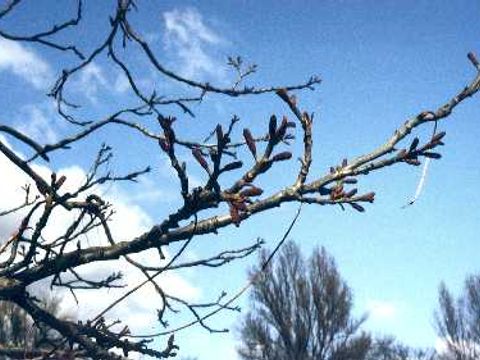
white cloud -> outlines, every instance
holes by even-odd
[[[59,116],[54,113],[53,108],[42,106],[27,105],[22,107],[17,117],[16,121],[19,125],[18,126],[19,130],[42,144],[55,142],[57,139],[58,122],[54,121]]]
[[[217,77],[222,76],[221,65],[218,60],[213,57],[210,50],[215,46],[221,45],[225,43],[223,39],[205,24],[201,15],[196,9],[188,8],[183,10],[177,9],[163,13],[163,18],[165,26],[165,34],[164,36],[166,48],[174,51],[180,62],[180,71],[184,76],[198,78],[206,75]]]
[[[149,204],[161,202],[166,203],[164,202],[171,203],[179,199],[179,194],[171,191],[167,191],[166,189],[162,187],[162,182],[157,180],[154,181],[153,179],[145,176],[139,178],[136,186],[141,189],[141,191],[128,193],[118,188],[114,190],[120,193],[123,198],[128,198],[130,202],[135,203]]]
[[[446,340],[442,338],[438,337],[435,339],[434,348],[439,354],[445,354],[448,349],[448,346]]]
[[[367,310],[370,318],[377,321],[379,320],[383,321],[384,320],[392,320],[397,316],[398,312],[398,307],[395,303],[387,301],[377,300],[369,300],[367,303]]]
[[[92,62],[85,67],[81,70],[78,78],[75,84],[72,84],[72,88],[73,88],[78,92],[82,93],[91,103],[95,104],[99,101],[97,97],[99,92],[102,88],[106,88],[109,84],[102,68],[98,65]]]
[[[124,276],[120,283],[129,285],[123,289],[106,289],[76,292],[79,302],[78,306],[73,297],[66,291],[59,292],[62,297],[62,305],[64,312],[73,314],[83,321],[102,310],[121,295],[128,289],[143,281],[144,277],[139,270],[130,265],[124,259],[85,265],[77,269],[79,273],[93,280],[100,280],[114,272],[121,271]],[[134,204],[127,194],[114,187],[104,194],[104,199],[114,204],[115,213],[110,224],[114,238],[118,241],[130,240],[147,230],[153,225],[153,221],[148,214],[144,212],[142,208]],[[128,298],[106,316],[111,319],[119,318],[134,331],[149,331],[158,326],[156,318],[156,309],[161,307],[161,300],[151,285],[146,285]],[[19,187],[31,181],[4,156],[0,153],[0,174],[2,174],[2,200],[0,204],[0,211],[15,207],[23,201],[24,193]],[[200,296],[200,290],[179,275],[172,272],[168,272],[158,278],[160,284],[168,293],[189,300],[196,301]],[[43,237],[49,239],[54,238],[71,223],[74,215],[64,209],[56,208],[51,221],[42,233]],[[67,179],[62,187],[62,191],[71,191],[85,180],[85,171],[76,165],[56,171],[58,176],[65,175]],[[4,242],[16,228],[21,220],[21,214],[13,214],[0,218],[0,241]],[[150,265],[161,265],[160,258],[157,251],[150,250],[134,255],[135,259]],[[99,229],[90,233],[88,238],[82,239],[82,246],[105,245],[104,233]],[[32,167],[45,179],[49,179],[51,170],[45,166],[36,165]],[[48,287],[47,280],[33,286],[38,289]],[[7,142],[2,137],[1,142]]]
[[[46,62],[34,52],[26,48],[18,43],[0,38],[0,71],[9,71],[25,80],[38,89],[44,89],[49,85],[52,79],[52,72],[47,62]]]
[[[24,197],[24,193],[20,186],[25,185],[25,178],[22,173],[14,168],[6,157],[0,154],[0,172],[2,175],[2,200],[0,203],[0,211],[8,210],[17,206],[20,205]],[[2,242],[14,231],[15,227],[18,223],[18,219],[11,215],[0,217],[0,241]],[[0,141],[10,148],[12,148],[5,139],[0,135]]]
[[[118,73],[118,74],[113,85],[113,89],[118,93],[123,93],[127,92],[130,88],[130,84],[127,77],[122,73]]]

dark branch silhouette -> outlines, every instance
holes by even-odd
[[[374,191],[359,191],[356,185],[364,176],[394,165],[418,165],[426,158],[438,160],[445,133],[435,133],[424,142],[411,135],[419,127],[434,124],[450,115],[458,105],[477,93],[480,87],[480,67],[474,53],[467,55],[475,70],[472,81],[435,110],[421,111],[401,125],[384,144],[353,159],[340,159],[326,174],[312,169],[312,156],[314,115],[301,105],[301,93],[321,83],[316,75],[299,84],[264,86],[244,85],[257,69],[253,64],[245,67],[240,58],[233,57],[228,60],[236,76],[232,86],[222,86],[184,77],[167,67],[131,19],[139,4],[132,0],[118,0],[110,18],[97,20],[108,24],[108,32],[95,37],[97,42],[89,49],[83,49],[78,39],[82,37],[78,28],[82,23],[84,4],[79,0],[72,14],[36,34],[15,34],[4,29],[3,18],[13,18],[20,9],[21,0],[14,0],[6,3],[0,11],[0,36],[10,41],[24,42],[56,52],[60,62],[71,64],[58,71],[59,76],[49,93],[70,134],[54,142],[42,144],[13,126],[0,123],[0,134],[23,145],[24,153],[0,140],[0,152],[10,164],[28,177],[29,183],[17,184],[25,190],[25,201],[0,212],[0,217],[15,216],[20,217],[14,232],[0,242],[0,300],[17,304],[36,322],[55,330],[64,340],[45,357],[54,356],[55,351],[63,351],[62,344],[67,343],[77,356],[98,359],[123,359],[133,353],[161,358],[174,356],[178,349],[172,334],[165,338],[163,349],[154,349],[150,339],[137,340],[126,324],[109,319],[109,312],[142,286],[153,286],[159,298],[158,318],[160,327],[167,327],[167,314],[175,316],[176,306],[184,308],[192,315],[193,321],[211,331],[217,330],[203,320],[205,314],[237,309],[220,296],[205,304],[193,304],[171,294],[163,287],[156,274],[191,267],[219,267],[253,253],[260,247],[259,243],[223,251],[195,261],[182,261],[180,254],[194,241],[202,242],[201,235],[217,233],[226,226],[240,226],[251,217],[290,202],[323,205],[337,205],[361,212],[376,198]],[[113,174],[109,168],[113,153],[108,145],[101,146],[83,183],[67,191],[64,184],[70,181],[64,174],[52,172],[49,178],[39,173],[37,165],[46,163],[53,168],[58,153],[81,151],[86,138],[96,138],[99,130],[108,127],[123,127],[127,134],[135,134],[167,157],[179,184],[182,203],[177,209],[146,231],[130,239],[116,239],[109,228],[116,206],[103,199],[99,189],[103,185],[118,182],[134,182],[151,171],[151,167],[137,168],[120,175]],[[77,270],[82,265],[117,261],[122,258],[146,276],[142,284],[130,284],[130,289],[96,317],[75,322],[59,318],[41,307],[28,287],[47,280],[51,286],[69,290],[74,297],[79,289],[93,291],[120,286],[121,273],[117,271],[101,279],[87,277]],[[277,97],[284,106],[274,110],[282,115],[266,119],[263,133],[255,134],[246,126],[238,139],[234,131],[239,125],[239,117],[233,117],[228,126],[212,124],[211,135],[205,141],[179,136],[184,123],[171,116],[173,108],[180,108],[187,117],[196,115],[191,106],[214,94],[248,101],[249,96]],[[117,108],[102,118],[85,118],[79,115],[80,104],[67,96],[66,89],[74,84],[72,77],[80,73],[102,56],[127,77],[133,105],[116,104]],[[136,56],[142,56],[159,77],[186,88],[184,96],[163,96],[156,92],[144,94],[138,83],[133,66],[126,61],[126,53],[136,52]],[[283,187],[273,184],[260,188],[257,179],[297,156],[300,161],[299,168],[289,167],[290,185]],[[58,217],[59,211],[67,211],[72,219],[57,237],[47,236],[45,229]],[[132,255],[151,249],[158,250],[162,265],[153,266],[133,260]],[[192,187],[192,176],[186,166],[186,160],[193,160],[205,174],[207,180],[198,187]],[[179,242],[182,249],[169,261],[164,261],[162,249]],[[286,149],[295,138],[302,143],[300,155]],[[88,240],[88,235],[97,239],[94,246]],[[241,156],[244,148],[252,156]]]
[[[255,277],[252,293],[252,310],[246,315],[240,330],[242,345],[239,349],[240,356],[247,360],[288,360],[312,359],[324,360],[345,359],[364,360],[370,347],[371,340],[369,335],[360,331],[360,326],[366,318],[354,319],[351,313],[353,304],[351,290],[341,277],[334,261],[323,248],[315,250],[307,260],[303,257],[297,245],[289,241],[281,250],[278,259],[262,270],[267,257],[266,251],[261,255],[259,267],[252,270],[251,276]]]

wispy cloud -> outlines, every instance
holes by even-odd
[[[94,63],[91,63],[81,70],[78,80],[78,84],[75,84],[74,88],[78,91],[82,93],[91,103],[96,104],[98,101],[98,93],[103,89],[108,86],[108,82],[103,70],[100,66]]]
[[[48,63],[39,56],[39,55],[16,42],[3,39],[0,39],[0,71],[8,71],[20,77],[38,89],[44,89],[49,86],[52,79],[52,71]]]
[[[205,76],[216,77],[222,76],[222,71],[218,71],[222,63],[212,54],[214,49],[219,46],[225,44],[225,40],[212,29],[206,25],[201,14],[195,8],[187,8],[185,9],[176,9],[163,13],[163,17],[165,28],[165,33],[164,37],[166,49],[174,52],[175,56],[180,60],[180,66],[179,70],[184,76],[197,78]]]
[[[115,186],[103,196],[106,200],[114,204],[115,213],[110,223],[110,227],[114,236],[117,241],[127,241],[147,230],[153,225],[153,219],[139,206],[134,204],[124,192],[118,191]],[[161,300],[154,289],[149,285],[143,287],[117,307],[108,315],[114,318],[119,318],[128,323],[133,331],[149,331],[158,325],[155,314],[157,308],[161,307]],[[62,307],[65,313],[75,314],[78,318],[83,320],[96,314],[124,293],[127,289],[101,289],[92,291],[82,290],[76,291],[79,305],[67,291],[59,291],[62,296]],[[0,204],[0,211],[12,208],[22,203],[25,194],[20,187],[25,184],[31,182],[25,174],[14,165],[4,156],[0,153],[0,173],[4,179],[2,183],[2,200]],[[121,271],[124,276],[121,282],[130,286],[136,285],[145,279],[139,271],[121,260],[83,266],[77,270],[85,277],[97,280],[114,272]],[[159,282],[167,293],[193,301],[197,301],[201,294],[200,289],[175,272],[169,272],[162,275]],[[72,220],[72,214],[67,211],[59,210],[56,215],[43,231],[42,235],[48,239],[54,238],[59,235],[59,230],[67,228]],[[86,172],[78,166],[72,166],[67,168],[59,169],[56,173],[66,176],[66,181],[62,187],[62,191],[71,191],[85,181]],[[24,217],[19,213],[0,218],[0,240],[7,239]],[[146,251],[132,256],[145,264],[156,265],[160,264],[158,251]],[[103,232],[99,230],[91,233],[89,237],[83,240],[90,245],[96,245],[105,244]],[[51,169],[42,165],[33,165],[35,171],[46,179],[50,179]],[[37,283],[32,291],[38,291],[41,286]],[[42,284],[48,285],[45,279]],[[98,192],[99,188],[91,191]],[[31,191],[36,191],[34,186]],[[166,250],[167,260],[169,255]]]
[[[19,130],[21,131],[35,140],[41,143],[52,143],[56,141],[58,137],[57,133],[58,131],[58,122],[54,121],[57,118],[53,108],[43,105],[27,105],[22,107],[17,117],[16,121],[17,121]]]
[[[122,73],[118,73],[113,84],[113,88],[115,92],[123,94],[123,93],[127,92],[130,88],[130,84],[126,76]]]
[[[440,354],[444,354],[447,352],[448,348],[448,346],[446,340],[442,338],[438,337],[435,340],[434,345],[434,349]]]
[[[391,320],[397,316],[398,312],[398,306],[394,303],[389,301],[377,300],[371,300],[367,302],[367,309],[369,316],[372,320],[378,321]]]

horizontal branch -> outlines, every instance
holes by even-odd
[[[423,112],[407,121],[403,126],[396,130],[394,134],[384,145],[365,155],[358,157],[350,163],[333,172],[300,187],[296,186],[288,187],[268,197],[248,205],[245,212],[240,215],[242,221],[254,215],[279,206],[287,202],[300,201],[304,195],[318,192],[328,184],[355,175],[359,175],[382,168],[390,164],[404,162],[398,157],[377,164],[375,160],[393,151],[395,145],[407,136],[415,128],[425,123],[440,120],[449,115],[458,104],[478,91],[480,86],[480,74],[477,73],[473,81],[465,88],[444,105],[434,112]],[[52,260],[48,260],[41,264],[16,274],[14,278],[29,284],[51,275],[65,270],[70,267],[74,267],[92,262],[116,259],[122,256],[139,252],[151,248],[156,248],[187,239],[193,234],[200,235],[214,233],[219,229],[237,222],[229,213],[203,220],[165,232],[161,225],[153,226],[149,231],[130,241],[120,242],[111,246],[92,247],[63,254]]]

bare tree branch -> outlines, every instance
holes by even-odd
[[[239,56],[228,59],[235,76],[231,88],[185,77],[169,69],[163,64],[161,56],[132,24],[132,13],[138,8],[133,0],[117,0],[105,34],[99,34],[89,51],[79,50],[81,31],[78,26],[83,16],[83,2],[78,0],[74,16],[35,34],[15,35],[0,27],[0,37],[56,51],[62,64],[63,56],[76,55],[73,64],[62,70],[49,95],[55,100],[58,116],[65,120],[65,135],[51,143],[41,143],[23,132],[18,126],[0,124],[0,133],[22,144],[27,156],[0,140],[0,152],[11,167],[26,176],[25,197],[9,209],[1,208],[0,217],[16,215],[17,227],[0,246],[0,300],[13,302],[23,308],[35,321],[46,325],[59,333],[63,344],[69,344],[75,354],[96,359],[123,359],[134,353],[160,358],[173,357],[178,348],[173,337],[166,339],[165,349],[157,350],[146,340],[130,342],[135,336],[124,322],[105,319],[110,311],[143,286],[152,286],[159,298],[158,320],[162,330],[143,337],[165,336],[198,323],[210,332],[223,331],[222,327],[213,326],[206,321],[221,311],[236,311],[234,301],[250,287],[253,280],[227,300],[224,295],[202,303],[192,303],[168,291],[159,279],[162,273],[186,268],[219,267],[252,254],[260,248],[261,241],[235,249],[224,249],[193,261],[182,260],[182,255],[192,241],[201,242],[200,235],[215,234],[227,226],[242,226],[246,220],[287,203],[335,205],[361,212],[376,198],[373,190],[360,191],[358,185],[361,177],[394,165],[420,165],[424,159],[440,159],[445,133],[435,133],[424,142],[411,135],[419,127],[447,118],[459,104],[477,93],[480,87],[480,65],[473,52],[467,55],[476,72],[472,81],[437,110],[420,112],[402,125],[381,145],[353,159],[341,159],[324,174],[313,168],[314,114],[302,108],[300,97],[303,90],[312,90],[321,80],[315,76],[300,84],[287,86],[241,86],[258,68],[253,65],[245,66]],[[126,171],[119,175],[112,172],[108,166],[113,161],[113,149],[106,144],[102,145],[80,185],[67,187],[67,175],[51,171],[47,179],[37,165],[40,157],[54,167],[57,154],[82,152],[85,140],[99,137],[98,132],[121,127],[127,135],[126,146],[136,149],[138,141],[151,146],[166,158],[175,176],[182,202],[179,206],[145,232],[128,239],[116,239],[112,230],[116,207],[101,196],[104,185],[122,182],[133,183],[150,173],[151,166]],[[116,270],[107,275],[96,278],[85,276],[78,268],[84,265],[114,261],[124,258],[129,267],[140,270],[145,279],[138,284],[126,284],[129,289],[92,319],[76,323],[62,319],[41,308],[27,289],[40,281],[48,281],[51,286],[69,291],[78,300],[76,292],[119,287],[122,274]],[[200,134],[183,130],[187,125],[169,112],[176,106],[188,116],[194,116],[193,106],[201,103],[204,98],[214,94],[235,98],[260,95],[278,97],[293,120],[282,114],[272,114],[265,122],[264,130],[254,135],[246,123],[239,139],[235,131],[241,120],[235,115],[225,121],[229,125],[214,124]],[[67,99],[68,87],[75,83],[70,79],[81,74],[101,57],[126,77],[134,105],[115,104],[106,116],[83,118],[79,102]],[[142,57],[159,77],[186,90],[182,95],[160,96],[155,89],[149,95],[139,86],[138,69],[128,61],[131,51]],[[292,176],[286,187],[273,184],[259,185],[262,177],[291,160],[296,155],[300,161],[299,169],[289,166],[283,177]],[[187,324],[166,328],[168,314],[176,314],[179,308],[192,318]],[[149,264],[137,260],[134,255],[150,249],[158,251],[161,263]],[[52,235],[48,230],[59,214],[67,212],[70,220]],[[20,1],[14,0],[7,3],[0,12],[0,19],[15,15]],[[186,166],[190,160],[204,175],[201,185],[193,186],[192,170]],[[181,248],[166,262],[163,249],[178,242]],[[297,155],[288,147],[295,140],[302,142]],[[0,353],[16,356],[18,349],[1,349]],[[298,212],[278,246],[283,243],[298,217]],[[57,346],[47,357],[64,350]],[[25,356],[44,355],[43,349]],[[409,144],[399,149],[401,141]],[[251,153],[243,157],[242,149]],[[70,39],[65,44],[57,39]],[[95,246],[88,238],[95,237]]]

